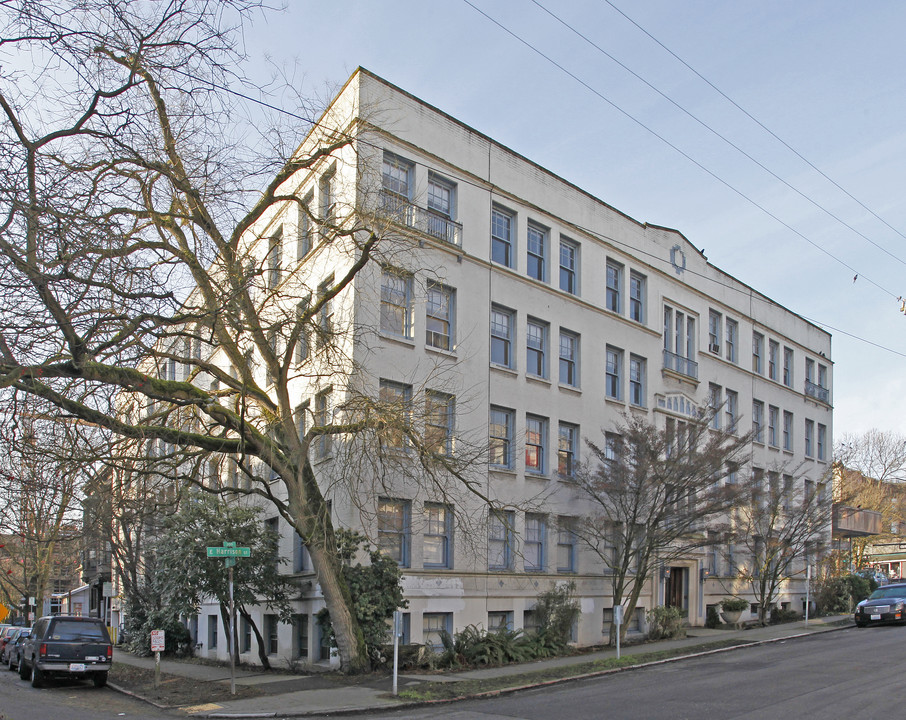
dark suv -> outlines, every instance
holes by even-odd
[[[48,677],[61,677],[79,679],[91,678],[96,687],[104,687],[112,661],[113,648],[104,622],[97,618],[66,616],[45,616],[36,621],[31,634],[24,642],[20,651],[19,672],[21,679],[30,679],[33,687],[39,688]]]

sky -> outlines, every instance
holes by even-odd
[[[719,268],[833,334],[834,438],[875,428],[906,434],[906,415],[901,408],[906,389],[906,313],[901,311],[906,291],[906,45],[902,41],[906,4],[896,0],[858,4],[835,0],[707,2],[696,0],[370,0],[289,0],[283,12],[254,17],[244,36],[251,78],[265,81],[275,66],[287,68],[304,96],[327,98],[361,65],[594,195],[637,220],[679,230]]]

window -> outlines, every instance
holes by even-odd
[[[381,305],[380,328],[382,332],[410,339],[412,331],[412,276],[391,268],[383,268],[381,282]]]
[[[621,436],[615,433],[607,432],[606,431],[605,436],[604,456],[608,464],[619,461],[622,441]]]
[[[278,616],[274,614],[264,614],[264,630],[267,655],[277,655],[279,651],[278,640]]]
[[[326,345],[333,332],[333,298],[323,301],[319,312],[318,345],[322,346]],[[333,285],[334,277],[332,275],[318,286],[318,301],[321,302],[330,291]]]
[[[328,390],[315,395],[315,412],[314,421],[316,426],[320,427],[324,427],[330,424],[331,419],[330,397],[332,391]],[[329,456],[332,450],[332,436],[329,434],[322,434],[316,442],[316,451],[317,457],[322,458]]]
[[[450,456],[453,451],[455,404],[455,399],[453,395],[429,390],[426,394],[426,424],[424,441],[427,449],[439,455]]]
[[[548,420],[541,417],[526,415],[525,457],[525,469],[527,473],[542,474],[546,472],[546,452]]]
[[[512,611],[492,611],[488,613],[488,633],[502,632],[512,630]]]
[[[526,338],[526,373],[534,376],[543,378],[547,377],[547,358],[548,336],[548,327],[546,323],[530,318],[527,323]]]
[[[407,447],[406,431],[411,421],[411,412],[412,386],[387,380],[381,378],[379,386],[379,400],[386,408],[385,412],[388,416],[387,424],[381,432],[381,440],[388,447],[399,449]]]
[[[277,232],[269,241],[267,260],[267,279],[269,288],[275,288],[279,283],[281,278],[282,264],[282,248],[283,244],[282,227],[277,230]]]
[[[813,448],[815,427],[814,421],[810,419],[805,419],[805,435],[804,439],[805,443],[805,457],[814,457],[813,452],[814,452]]]
[[[491,223],[492,255],[492,261],[508,267],[512,267],[513,253],[513,235],[514,217],[512,213],[495,207],[492,211]]]
[[[411,185],[413,169],[413,163],[385,151],[383,155],[382,178],[382,186],[384,191],[408,201],[411,197]]]
[[[240,621],[239,635],[240,639],[240,652],[250,652],[252,645],[252,634],[251,623],[246,618],[242,617]]]
[[[772,447],[779,447],[779,439],[778,435],[779,427],[779,408],[774,406],[769,406],[768,427],[768,444]]]
[[[578,274],[579,248],[577,244],[565,238],[561,237],[560,244],[560,273],[559,286],[561,290],[574,295],[578,294]]]
[[[378,545],[381,552],[395,561],[401,567],[409,567],[410,525],[410,501],[380,498],[378,502]]]
[[[530,223],[527,228],[527,272],[529,276],[537,280],[544,281],[546,278],[546,263],[548,236],[548,231],[541,227]]]
[[[793,384],[793,349],[784,346],[783,355],[783,384],[792,388]]]
[[[760,443],[764,443],[764,402],[757,400],[753,400],[753,409],[752,416],[754,441]]]
[[[629,372],[629,403],[635,406],[642,407],[646,406],[645,390],[646,360],[638,356],[630,355]]]
[[[720,354],[721,331],[722,317],[720,313],[714,310],[709,310],[709,351],[716,354]]]
[[[609,259],[606,264],[606,308],[613,312],[622,313],[622,294],[623,272],[623,265]]]
[[[271,558],[276,568],[280,564],[281,560],[279,549],[279,542],[280,538],[279,527],[279,517],[271,517],[264,520],[265,537],[270,537],[273,543],[273,554]]]
[[[575,518],[560,516],[557,521],[557,572],[566,573],[576,572],[577,568],[577,559],[576,554],[577,540],[575,530]]]
[[[607,346],[606,351],[606,396],[612,399],[621,400],[623,350]]]
[[[579,428],[575,425],[568,423],[561,422],[559,425],[558,440],[558,473],[563,478],[570,478],[574,476],[578,448]]]
[[[488,539],[489,547],[488,566],[490,570],[509,570],[512,566],[512,542],[514,513],[510,511],[489,511],[489,530]]]
[[[431,172],[428,180],[426,230],[428,234],[450,243],[458,243],[459,237],[458,226],[452,222],[455,210],[455,192],[456,184]]]
[[[664,309],[664,368],[692,378],[698,378],[698,368],[695,358],[696,335],[695,328],[696,318],[688,315],[665,304]]]
[[[293,650],[293,657],[299,659],[307,659],[309,656],[309,618],[307,614],[293,614],[292,619],[294,635]]]
[[[512,468],[513,411],[507,409],[492,407],[490,411],[490,445],[489,452],[491,465],[500,468]]]
[[[578,368],[579,336],[569,331],[561,330],[559,342],[559,382],[573,387],[578,387],[579,383]]]
[[[779,381],[779,345],[776,341],[770,340],[769,343],[768,366],[770,380]]]
[[[429,282],[427,290],[426,317],[426,345],[443,350],[452,350],[455,343],[453,331],[454,323],[455,297],[455,289]]]
[[[827,460],[826,453],[826,440],[827,430],[826,425],[818,423],[817,429],[818,427],[817,438],[817,459],[823,461]]]
[[[302,260],[311,250],[313,245],[311,221],[312,215],[313,192],[309,191],[302,201],[301,205],[298,210],[297,241],[297,260]]]
[[[817,383],[819,387],[825,390],[829,389],[828,388],[827,377],[827,366],[819,363],[818,366],[818,379]]]
[[[513,331],[515,323],[515,312],[492,305],[491,316],[491,363],[508,368],[514,368],[514,359],[512,350],[513,342]]]
[[[526,514],[525,519],[524,554],[524,571],[531,571],[540,572],[544,570],[545,556],[546,517],[539,514]]]
[[[646,282],[645,276],[635,271],[630,271],[629,298],[629,318],[640,323],[645,323],[645,304]]]
[[[726,405],[725,409],[726,415],[726,430],[731,433],[735,433],[737,429],[738,416],[738,392],[727,389],[726,392]]]
[[[310,560],[307,549],[300,535],[296,531],[293,534],[293,573],[299,573],[304,572],[311,567]]]
[[[815,384],[815,361],[810,358],[805,358],[805,380],[807,384]]]
[[[303,364],[308,358],[310,353],[309,332],[308,325],[302,324],[299,330],[298,340],[296,344],[296,364]],[[306,296],[296,307],[296,321],[301,324],[308,310],[311,300],[311,296]]]
[[[321,217],[323,222],[328,224],[333,222],[335,218],[336,203],[334,183],[335,177],[335,167],[332,167],[320,180],[319,184]]]
[[[764,352],[764,336],[757,332],[753,332],[752,349],[752,371],[762,376],[764,372],[764,360],[763,356]]]
[[[423,619],[423,643],[437,651],[443,650],[442,633],[452,634],[452,613],[424,613],[422,617]]]
[[[726,323],[726,340],[727,344],[726,353],[726,359],[734,363],[738,363],[737,351],[738,353],[738,322],[734,320],[727,318]]]
[[[208,616],[207,630],[208,628],[208,649],[211,650],[216,649],[218,645],[218,615],[212,614]]]
[[[784,410],[783,415],[783,449],[787,451],[793,451],[793,413]]]
[[[722,387],[712,383],[709,385],[708,408],[710,419],[710,427],[718,431],[721,427],[722,388]]]
[[[426,503],[424,507],[425,523],[425,529],[423,535],[423,563],[425,567],[448,568],[452,567],[452,512],[449,506],[435,503]]]

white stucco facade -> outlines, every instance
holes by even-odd
[[[608,580],[599,563],[568,532],[569,522],[588,510],[559,465],[582,460],[585,436],[597,442],[626,414],[641,416],[661,427],[707,405],[714,392],[725,409],[717,417],[747,433],[760,416],[763,435],[752,446],[753,465],[764,469],[795,467],[797,481],[822,482],[830,467],[832,440],[831,335],[715,267],[677,230],[640,223],[485,136],[361,69],[354,74],[325,115],[323,126],[341,126],[357,140],[294,181],[290,190],[320,206],[327,178],[338,217],[350,206],[378,208],[396,235],[397,250],[385,256],[397,275],[397,315],[387,305],[382,328],[382,268],[372,264],[332,308],[337,323],[350,322],[360,331],[343,339],[346,361],[317,377],[301,375],[292,382],[301,406],[316,414],[319,398],[336,405],[343,391],[340,379],[350,371],[377,396],[382,387],[445,403],[451,446],[490,447],[479,473],[486,494],[509,504],[514,532],[488,538],[488,508],[469,495],[434,497],[390,476],[379,493],[352,502],[340,492],[332,495],[335,524],[363,529],[379,541],[378,504],[384,500],[404,518],[398,552],[404,571],[408,640],[429,643],[441,626],[451,631],[469,624],[524,626],[537,593],[574,579],[582,611],[575,638],[581,645],[602,642],[611,602]],[[664,603],[667,592],[686,609],[691,625],[704,624],[706,606],[739,589],[718,559],[704,554],[677,563],[650,583],[640,602],[645,610]],[[277,661],[291,655],[320,660],[314,613],[323,606],[314,576],[281,519],[281,550],[305,588],[297,604],[297,625],[273,624]],[[315,248],[285,295],[308,293],[349,267],[349,255]],[[296,260],[301,218],[288,204],[254,233],[264,238],[282,226],[283,259]],[[206,607],[199,616],[198,638],[204,655],[227,657],[225,641],[212,650],[208,621],[217,611]],[[800,611],[806,587],[800,578],[786,584],[781,600]],[[326,479],[337,471],[328,453],[317,467]],[[257,654],[252,646],[242,658],[254,663]]]

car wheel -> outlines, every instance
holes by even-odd
[[[105,687],[107,683],[108,673],[106,672],[100,672],[102,673],[97,673],[92,677],[95,688],[101,688]]]
[[[24,660],[24,658],[20,659],[19,666],[19,675],[22,680],[28,680],[29,678],[28,667]]]
[[[867,623],[863,622],[856,622],[856,627],[861,629],[866,627],[867,625]]]
[[[44,676],[43,672],[39,669],[35,663],[31,669],[31,684],[33,688],[40,688],[43,686]]]

